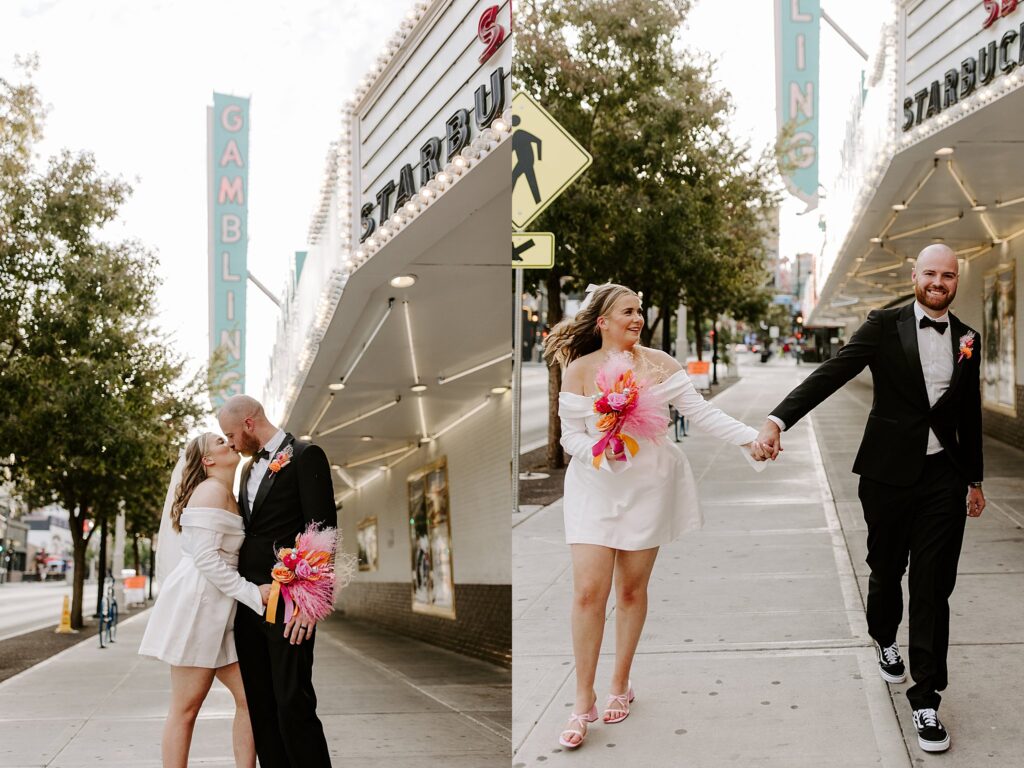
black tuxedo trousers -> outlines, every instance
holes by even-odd
[[[267,768],[322,768],[331,766],[327,743],[321,723],[316,713],[317,700],[312,681],[315,636],[293,646],[284,636],[283,611],[279,609],[276,624],[270,625],[263,617],[251,611],[236,611],[235,642],[260,766]]]
[[[859,495],[868,529],[867,560],[870,570],[866,614],[870,636],[884,647],[894,642],[903,614],[902,578],[909,564],[908,586],[910,595],[908,660],[914,684],[906,693],[913,708],[938,708],[941,698],[939,694],[948,684],[947,657],[949,638],[949,599],[954,589],[966,518],[966,483],[943,452],[926,457],[922,471],[911,486],[893,486],[862,476],[859,485]]]

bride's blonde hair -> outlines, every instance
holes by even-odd
[[[204,433],[192,439],[186,446],[181,479],[175,491],[175,495],[170,512],[170,517],[173,529],[177,532],[181,532],[180,518],[183,511],[196,487],[207,477],[206,468],[201,461],[207,453],[209,441],[215,435],[211,433]]]
[[[566,366],[575,359],[601,348],[601,334],[597,322],[598,318],[610,312],[616,301],[625,296],[640,297],[637,293],[628,287],[610,283],[598,287],[590,296],[589,302],[571,319],[564,320],[555,325],[544,342],[544,357],[550,363],[556,361],[562,366]]]

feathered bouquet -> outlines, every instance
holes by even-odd
[[[612,354],[598,371],[595,382],[601,394],[595,401],[594,410],[601,415],[596,426],[604,435],[592,448],[594,468],[599,468],[607,448],[611,447],[617,461],[626,461],[625,449],[635,456],[640,449],[635,437],[656,441],[664,434],[667,423],[664,405],[649,401],[643,394],[646,385],[637,379],[630,362],[625,355]]]
[[[349,554],[337,554],[338,530],[332,527],[322,527],[314,522],[309,524],[305,532],[298,534],[294,547],[277,549],[278,562],[272,569],[272,583],[266,611],[266,621],[274,624],[279,597],[284,599],[285,623],[289,621],[300,611],[318,623],[333,611],[335,587],[342,588],[349,582],[354,571],[355,558]]]

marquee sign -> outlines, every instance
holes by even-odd
[[[941,80],[937,79],[903,100],[904,121],[901,129],[906,132],[970,96],[979,87],[989,84],[998,76],[1010,74],[1016,67],[1024,65],[1024,23],[1017,29],[1007,29],[998,39],[993,39],[979,48],[977,56],[969,56],[963,59],[958,66],[947,69]],[[990,21],[983,26],[990,27]]]
[[[490,74],[489,83],[480,86],[475,90],[473,110],[460,108],[448,118],[444,125],[444,138],[437,136],[430,137],[420,148],[418,161],[400,166],[397,180],[391,179],[376,191],[375,202],[365,202],[360,209],[361,229],[360,243],[364,241],[398,209],[407,202],[465,148],[472,142],[472,125],[481,131],[489,127],[505,110],[507,98],[504,67],[499,67]]]

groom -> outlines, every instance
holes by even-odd
[[[940,243],[921,250],[912,273],[916,302],[899,308],[874,310],[836,357],[818,367],[772,411],[758,438],[775,457],[780,449],[780,435],[868,365],[874,382],[874,400],[853,470],[860,475],[859,494],[868,528],[867,563],[870,568],[866,614],[869,632],[875,643],[882,678],[891,683],[903,682],[907,676],[895,637],[903,612],[901,581],[909,560],[909,659],[914,685],[907,690],[920,747],[932,753],[947,750],[950,736],[937,717],[940,695],[947,685],[947,655],[949,636],[949,597],[953,591],[966,516],[978,517],[984,509],[980,385],[980,337],[947,310],[957,293],[958,263],[954,251]]]
[[[258,585],[270,583],[276,549],[294,545],[296,536],[314,521],[328,527],[338,525],[330,466],[321,447],[297,440],[269,422],[259,401],[244,395],[229,397],[217,415],[220,426],[232,449],[253,459],[243,468],[238,501],[245,523],[246,536],[239,553],[238,573]],[[316,714],[316,697],[312,682],[312,671],[315,622],[300,611],[293,621],[284,621],[283,610],[273,626],[251,611],[237,611],[235,622],[235,641],[259,763],[267,768],[321,768],[331,766],[324,730]]]

